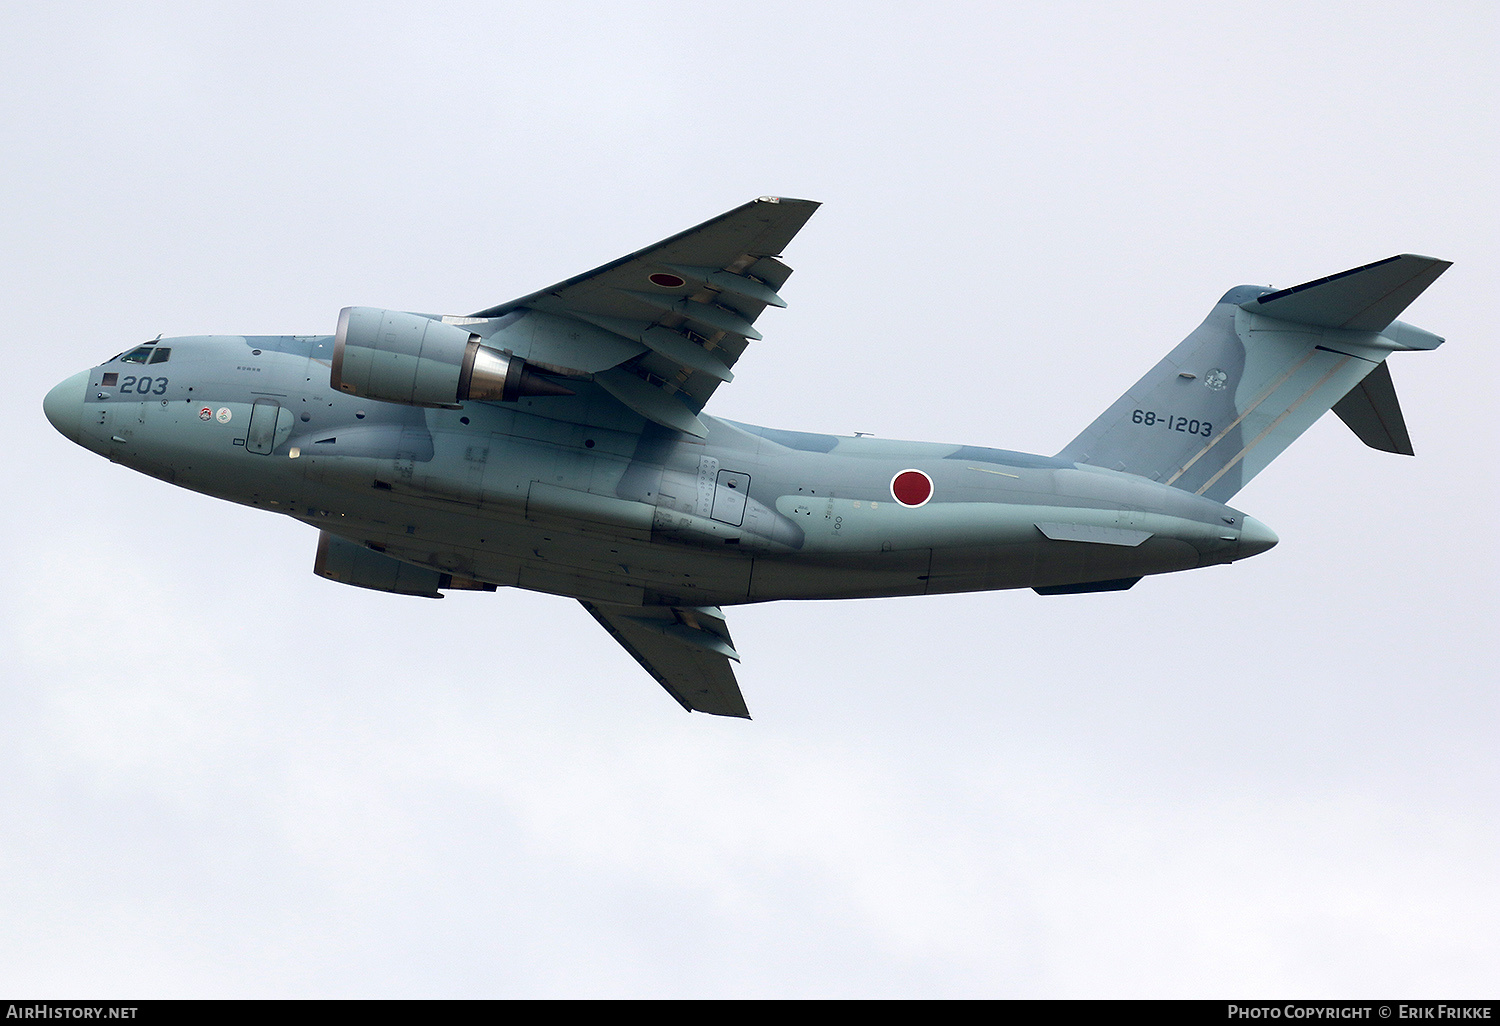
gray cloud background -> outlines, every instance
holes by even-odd
[[[0,13],[3,352],[9,357],[7,550],[0,566],[0,989],[11,994],[130,996],[1493,996],[1500,916],[1494,542],[1497,14],[1489,2],[1163,4],[153,4],[55,4]],[[732,609],[752,724],[684,714],[572,601],[513,591],[428,602],[366,593],[313,578],[311,529],[151,481],[70,445],[42,419],[41,397],[56,380],[155,334],[329,332],[345,304],[465,313],[573,275],[767,192],[826,202],[787,254],[797,273],[711,413],[756,423],[1055,452],[1242,281],[1287,286],[1406,250],[1456,261],[1406,317],[1450,340],[1442,350],[1392,359],[1418,458],[1375,453],[1329,416],[1234,500],[1284,539],[1255,561],[1146,581],[1124,594],[1046,598],[1027,592]]]

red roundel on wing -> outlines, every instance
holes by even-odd
[[[913,507],[924,505],[932,496],[933,486],[931,479],[921,471],[912,469],[899,472],[891,481],[891,492],[896,501],[906,506]]]
[[[677,275],[663,272],[650,274],[648,280],[652,283],[660,287],[667,288],[678,288],[685,284],[685,279]]]

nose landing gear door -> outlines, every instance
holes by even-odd
[[[289,438],[294,422],[294,415],[274,400],[266,399],[256,399],[253,405],[245,443],[248,452],[267,455]]]

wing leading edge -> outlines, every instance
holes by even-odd
[[[582,602],[583,607],[687,710],[746,719],[750,717],[729,661],[738,661],[722,610],[716,607],[644,607]]]
[[[793,272],[778,257],[820,204],[806,200],[765,196],[641,250],[537,292],[478,312],[462,321],[504,319],[501,324],[535,323],[532,330],[568,340],[546,362],[588,370],[598,386],[646,419],[702,437],[707,432],[696,416],[720,384],[733,380],[732,368],[750,341],[762,338],[753,325],[766,306],[786,306],[777,292]],[[581,357],[570,364],[567,356],[576,348]]]

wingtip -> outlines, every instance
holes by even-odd
[[[817,201],[797,198],[767,195],[756,198],[758,199],[754,202],[765,203],[810,206],[815,208],[821,205],[821,201]]]
[[[1433,273],[1434,280],[1452,266],[1453,262],[1439,258],[1418,254],[1401,254],[1400,258],[1422,261],[1428,264]]]

